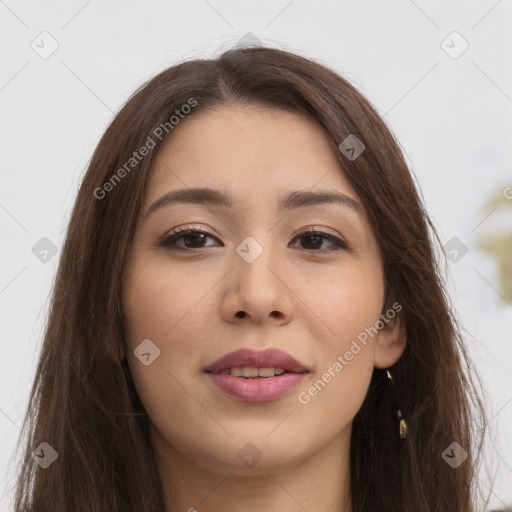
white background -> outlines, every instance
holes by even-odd
[[[449,285],[458,314],[468,331],[467,342],[485,384],[491,424],[486,459],[495,483],[491,496],[493,508],[512,504],[512,445],[508,443],[512,418],[511,349],[512,305],[500,298],[497,260],[478,248],[478,238],[504,227],[511,232],[511,201],[488,216],[487,201],[512,183],[512,69],[510,65],[512,4],[506,0],[458,1],[435,0],[359,1],[257,1],[198,0],[186,2],[160,1],[49,1],[45,2],[0,0],[2,63],[0,71],[1,153],[0,225],[1,229],[0,324],[0,510],[11,510],[10,491],[14,483],[15,468],[12,457],[35,368],[50,290],[57,266],[65,228],[77,188],[96,143],[114,114],[138,84],[176,62],[195,57],[214,57],[251,31],[265,44],[298,52],[328,65],[346,77],[369,98],[397,136],[420,183],[427,207],[444,243],[456,236],[470,249],[457,263],[449,263]],[[49,32],[60,46],[48,59],[41,58],[30,46],[43,30]],[[455,30],[469,43],[469,48],[455,60],[444,51],[440,43]],[[44,236],[57,246],[57,255],[44,264],[30,250]],[[461,41],[447,40],[458,51]],[[489,489],[482,475],[483,489]]]

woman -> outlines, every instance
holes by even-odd
[[[368,101],[339,75],[314,61],[277,49],[250,48],[227,51],[217,59],[185,62],[164,71],[138,90],[115,117],[98,145],[79,190],[62,253],[47,328],[25,424],[28,435],[17,491],[16,510],[191,511],[307,510],[312,511],[471,511],[477,508],[473,485],[485,420],[461,338],[447,300],[434,255],[437,238],[396,141]]]

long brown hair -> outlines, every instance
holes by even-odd
[[[312,60],[285,51],[261,47],[229,50],[216,59],[186,61],[163,71],[136,91],[114,118],[98,144],[79,189],[62,250],[41,352],[23,428],[24,450],[15,497],[16,511],[123,511],[152,512],[165,509],[161,487],[147,433],[147,416],[135,390],[127,362],[120,293],[123,273],[151,164],[165,135],[172,136],[171,116],[184,105],[193,105],[188,114],[223,105],[255,105],[306,113],[322,127],[347,177],[363,203],[383,254],[388,299],[385,308],[395,301],[402,305],[407,329],[408,347],[391,371],[401,410],[409,428],[405,440],[398,437],[397,404],[383,370],[375,369],[365,402],[354,419],[350,458],[353,511],[466,512],[476,509],[473,488],[485,421],[480,397],[444,285],[435,251],[441,246],[397,142],[369,102],[348,82],[332,70]],[[33,461],[32,452],[45,441],[59,454],[57,460],[45,470]],[[440,455],[454,441],[469,453],[468,459],[454,470]],[[364,142],[365,150],[357,159],[347,159],[337,147],[351,134]],[[134,151],[152,145],[149,154],[135,163],[132,159]]]

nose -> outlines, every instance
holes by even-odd
[[[263,251],[252,261],[241,256],[235,251],[233,255],[233,268],[227,277],[224,298],[222,302],[222,314],[227,321],[232,323],[247,322],[262,325],[269,322],[275,324],[282,325],[291,321],[294,311],[293,290],[293,283],[288,283],[284,274],[282,262],[278,262],[268,243],[268,248],[263,246]]]

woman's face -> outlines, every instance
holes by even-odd
[[[375,335],[375,326],[383,312],[384,284],[382,258],[358,196],[345,177],[321,128],[305,116],[284,111],[272,112],[252,107],[234,107],[196,113],[176,127],[159,151],[151,171],[124,278],[122,302],[126,323],[128,359],[137,391],[149,417],[152,440],[158,451],[218,471],[239,473],[293,467],[327,447],[348,446],[352,421],[365,398],[374,366],[389,367],[400,357],[406,340],[396,316]],[[246,380],[237,369],[214,375],[205,371],[219,358],[240,348],[256,351],[255,359],[226,363],[252,376],[255,368],[287,366],[283,361],[258,358],[264,349],[278,349],[292,356],[304,368],[272,376]],[[232,199],[229,206],[207,194],[191,196],[195,188],[211,189]],[[159,201],[166,193],[186,191],[181,201]],[[177,230],[194,230],[164,245],[160,242]],[[322,192],[338,194],[338,201],[325,202],[313,195]],[[263,370],[263,376],[277,373]]]

